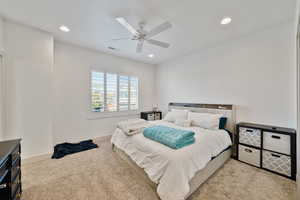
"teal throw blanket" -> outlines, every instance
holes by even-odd
[[[183,130],[173,128],[165,126],[157,125],[158,126],[154,126],[144,129],[143,134],[145,137],[150,139],[168,146],[174,149],[178,149],[183,147],[194,143],[195,142],[195,138],[194,137],[195,133],[193,131]]]

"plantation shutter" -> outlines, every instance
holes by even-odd
[[[94,72],[94,70],[91,74],[91,97],[92,111],[97,112],[103,112],[105,108],[105,103],[104,80],[104,73],[100,72]]]
[[[138,98],[139,94],[138,96],[138,87],[139,83],[138,82],[138,78],[134,77],[131,77],[130,80],[130,110],[137,110],[138,108],[139,99]]]
[[[129,110],[129,77],[127,76],[119,76],[119,111],[124,111]]]

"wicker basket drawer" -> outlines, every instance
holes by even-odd
[[[147,118],[148,118],[149,121],[154,121],[155,119],[155,115],[153,114],[148,114]]]
[[[241,127],[239,129],[239,143],[251,145],[257,147],[261,147],[261,130],[257,129]]]
[[[255,166],[260,167],[260,150],[253,148],[248,147],[243,145],[239,145],[239,160],[250,164]]]
[[[161,113],[155,113],[155,120],[160,120],[161,119],[160,114]]]
[[[270,132],[263,132],[263,147],[264,149],[273,151],[285,154],[290,155],[291,151],[290,150],[291,147],[290,142],[290,135],[286,135]]]
[[[267,151],[264,150],[263,153],[263,168],[279,173],[287,176],[291,176],[291,160],[290,156],[288,156],[280,154]]]

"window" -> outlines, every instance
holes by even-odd
[[[119,110],[121,111],[125,111],[129,109],[129,77],[125,76],[119,76]]]
[[[135,110],[138,109],[138,78],[132,77],[130,79],[130,108],[131,110]]]
[[[107,73],[92,71],[91,74],[91,99],[92,103],[91,104],[93,112],[110,112],[121,111],[136,110],[139,108],[138,99],[139,94],[138,93],[138,89],[139,81],[137,77],[119,75],[111,73]]]
[[[93,111],[98,112],[103,112],[104,110],[104,102],[105,98],[104,89],[104,73],[98,72],[93,72],[92,75],[92,97],[91,95],[92,101],[92,105]]]

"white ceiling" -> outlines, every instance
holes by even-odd
[[[293,19],[296,6],[296,0],[179,0],[0,0],[0,15],[10,19],[42,29],[53,34],[56,39],[107,52],[117,55],[149,63],[156,64],[205,48],[217,45],[231,39],[237,38],[243,35],[263,29],[267,27]],[[112,41],[113,38],[126,37],[130,36],[127,30],[118,24],[114,18],[118,16],[124,17],[132,24],[137,26],[139,21],[144,21],[147,23],[145,29],[151,29],[157,25],[167,20],[173,24],[173,28],[166,31],[155,37],[155,39],[171,43],[171,47],[167,49],[145,44],[143,53],[136,54],[136,41]],[[233,20],[231,24],[225,27],[220,25],[220,20],[225,16],[230,16]],[[58,27],[63,24],[71,28],[71,32],[67,33],[59,32]],[[112,51],[106,48],[109,46],[115,47],[119,51]],[[146,56],[151,53],[155,54],[155,58],[151,59]]]

